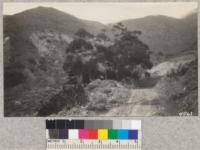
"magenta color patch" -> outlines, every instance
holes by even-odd
[[[88,139],[89,137],[89,131],[86,129],[79,129],[79,139]]]

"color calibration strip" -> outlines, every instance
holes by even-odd
[[[119,149],[123,148],[128,149],[137,149],[137,150],[141,148],[141,120],[46,120],[46,131],[47,145],[47,149],[74,149],[106,149]]]
[[[137,120],[118,120],[116,121],[108,120],[61,120],[47,120],[46,123],[46,127],[48,134],[47,138],[50,139],[101,139],[99,140],[108,139],[117,139],[124,140],[128,139],[133,140],[137,140],[138,138],[138,132],[141,128],[141,122]]]

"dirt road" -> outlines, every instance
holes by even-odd
[[[154,116],[154,115],[162,113],[163,109],[164,109],[161,104],[162,102],[161,98],[160,100],[161,95],[153,88],[151,89],[135,89],[131,90],[131,95],[128,101],[122,105],[121,105],[118,107],[112,108],[108,113],[107,111],[106,116]]]

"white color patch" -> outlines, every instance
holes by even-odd
[[[79,135],[78,137],[78,130],[76,129],[69,129],[68,134],[69,137],[67,138],[72,139],[78,139]]]
[[[141,120],[131,120],[131,129],[134,129],[141,130]]]
[[[131,129],[132,124],[131,120],[122,120],[122,129]]]

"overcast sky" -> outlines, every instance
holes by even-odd
[[[28,9],[34,8],[40,6],[48,7],[52,7],[62,11],[66,12],[75,16],[82,19],[97,21],[105,24],[115,22],[119,22],[117,21],[133,18],[137,18],[144,17],[150,15],[164,15],[173,17],[177,18],[181,18],[188,14],[194,10],[197,9],[197,3],[193,2],[168,2],[156,3],[158,2],[150,3],[115,3],[97,3],[93,2],[87,3],[88,2],[82,3],[69,3],[71,2],[65,3],[31,3],[25,2],[27,3],[21,3],[17,2],[15,3],[4,3],[3,8],[3,14],[11,15],[14,14],[21,12]]]

